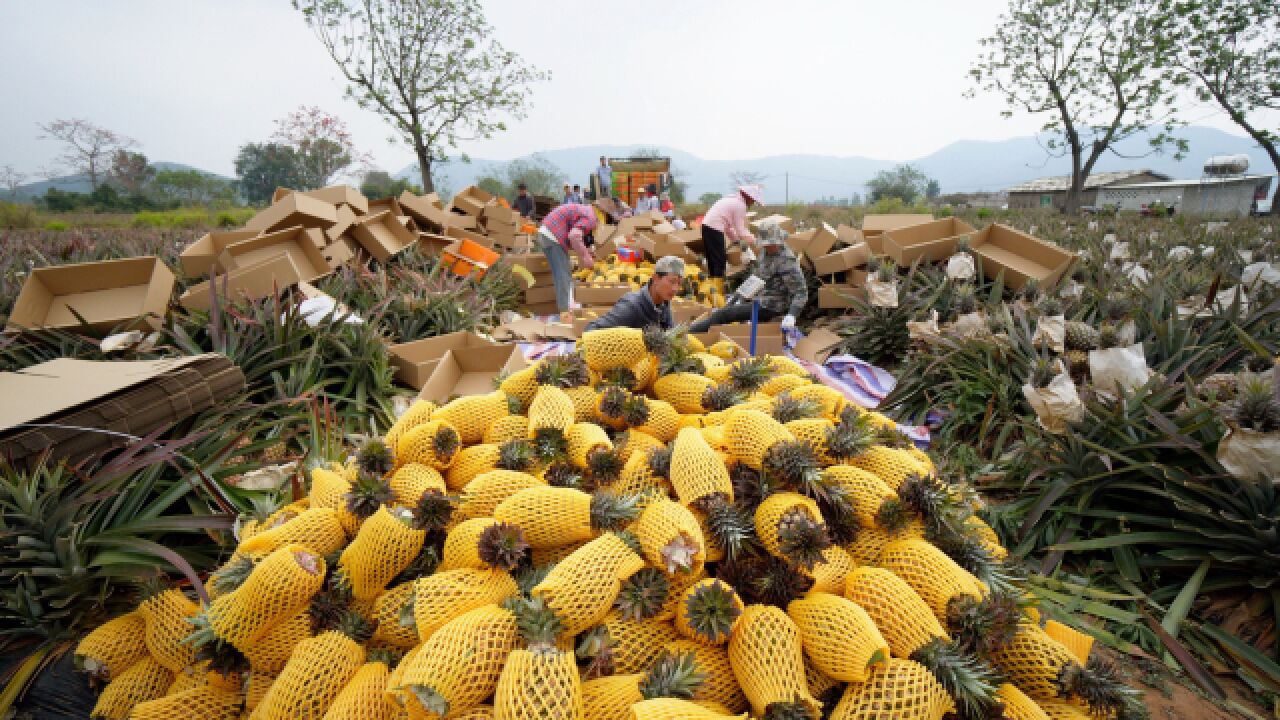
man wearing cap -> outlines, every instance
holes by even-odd
[[[796,318],[803,310],[807,302],[807,287],[797,258],[793,251],[785,245],[786,233],[774,222],[761,226],[758,243],[762,251],[757,260],[753,276],[763,281],[763,287],[754,298],[759,301],[758,319],[764,323],[782,316],[782,328],[794,327]],[[713,325],[747,321],[751,318],[751,300],[727,305],[712,312],[706,317],[691,324],[690,331],[697,333],[705,332]]]
[[[576,253],[583,268],[594,267],[594,258],[585,238],[596,229],[598,222],[595,210],[592,206],[577,204],[563,204],[556,207],[544,217],[537,236],[538,246],[547,258],[552,272],[558,310],[563,314],[571,310],[573,281],[569,252]]]
[[[738,186],[736,193],[722,197],[709,208],[702,221],[701,232],[709,275],[723,294],[726,262],[726,240],[741,243],[753,242],[754,238],[746,226],[746,214],[749,207],[763,202],[763,188],[759,185]]]
[[[634,210],[636,215],[655,210],[659,210],[660,204],[656,194],[657,190],[656,185],[650,184],[642,190]]]
[[[663,256],[655,263],[653,275],[644,287],[627,293],[605,314],[587,325],[587,331],[619,327],[642,329],[651,325],[657,325],[664,329],[670,329],[674,324],[669,302],[678,294],[683,282],[685,269],[684,260],[674,256]]]
[[[517,194],[512,203],[512,209],[516,211],[522,218],[532,219],[535,211],[535,206],[533,198],[527,191],[527,185],[524,183],[519,183],[517,187]]]

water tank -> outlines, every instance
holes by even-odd
[[[1241,154],[1225,155],[1213,156],[1206,160],[1203,167],[1204,174],[1212,176],[1231,175],[1238,175],[1247,172],[1249,165],[1249,156]]]

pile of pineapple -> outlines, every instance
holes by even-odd
[[[627,263],[620,262],[616,254],[611,254],[605,258],[597,261],[592,269],[581,268],[574,273],[575,279],[586,284],[595,285],[627,283],[634,290],[644,286],[653,274],[653,262]],[[725,289],[723,279],[710,278],[698,264],[685,263],[685,281],[678,296],[717,308],[723,306],[725,301]]]
[[[882,415],[860,409],[783,356],[732,359],[730,343],[706,347],[680,332],[620,328],[585,333],[576,355],[548,358],[501,380],[499,390],[442,405],[418,400],[381,439],[369,440],[347,464],[314,469],[307,496],[241,526],[235,552],[207,581],[210,601],[200,606],[178,588],[161,591],[87,636],[75,651],[81,666],[104,685],[93,718],[391,718],[652,720],[751,717],[771,720],[881,718],[1068,718],[1138,716],[1142,710],[1111,664],[1090,657],[1091,639],[1054,622],[1042,625],[1003,561],[1006,552],[974,510],[978,501],[963,484],[946,477]]]

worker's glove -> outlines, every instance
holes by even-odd
[[[785,330],[789,329],[793,329],[795,326],[795,316],[788,314],[782,319],[781,324],[781,328]]]

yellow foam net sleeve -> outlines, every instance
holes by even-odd
[[[351,483],[347,478],[331,469],[316,468],[311,471],[311,482],[309,498],[311,508],[325,507],[334,509],[337,513],[344,530],[348,536],[354,535],[361,520],[347,509],[347,495],[351,490]]]
[[[1077,660],[1070,649],[1047,634],[1038,626],[1023,622],[1010,642],[992,651],[991,658],[996,664],[1018,688],[1037,700],[1057,698],[1059,694],[1057,680],[1063,668]]]
[[[1079,664],[1084,665],[1088,660],[1094,641],[1094,637],[1076,630],[1055,620],[1048,620],[1045,624],[1043,629],[1047,635],[1061,643],[1069,649]]]
[[[707,348],[707,352],[723,360],[731,360],[736,359],[738,352],[738,346],[733,341],[717,341]]]
[[[513,524],[521,528],[529,545],[535,548],[556,547],[588,539],[596,535],[590,524],[592,495],[576,489],[541,485],[522,490],[503,501],[494,509],[493,517],[500,522]]]
[[[642,672],[631,674],[616,674],[588,680],[582,683],[583,709],[582,720],[612,720],[616,718],[626,718],[631,705],[644,699],[639,691],[639,683],[646,677]]]
[[[446,720],[493,720],[495,716],[493,707],[489,705],[480,705],[458,713],[451,713]]]
[[[698,633],[693,626],[694,618],[691,609],[692,601],[698,593],[710,590],[717,590],[723,593],[727,592],[731,596],[732,602],[739,614],[745,608],[744,604],[734,589],[726,583],[714,578],[705,578],[684,589],[675,605],[673,622],[677,630],[684,636],[689,639],[710,644],[721,645],[728,641],[728,633],[713,638]]]
[[[859,567],[851,571],[846,579],[845,597],[864,609],[887,643],[894,657],[905,658],[933,638],[949,639],[937,618],[911,586],[888,570],[871,567]]]
[[[532,589],[531,594],[544,599],[564,625],[563,634],[576,635],[603,620],[616,600],[622,581],[644,567],[644,561],[615,534],[609,533],[590,541],[557,564],[538,585]]]
[[[514,616],[510,612],[495,605],[484,605],[449,621],[421,645],[419,651],[401,662],[406,666],[398,681],[400,687],[392,686],[404,704],[422,708],[421,694],[435,695],[447,703],[449,713],[458,713],[478,705],[493,694],[502,670],[512,652],[520,646],[519,637]]]
[[[365,659],[365,650],[350,638],[336,631],[326,631],[299,644],[255,711],[254,720],[292,720],[296,718],[321,718],[337,695],[363,664]]]
[[[418,463],[407,463],[394,471],[390,478],[389,485],[395,499],[396,504],[408,507],[415,507],[425,492],[432,490],[443,493],[447,491],[447,487],[439,471],[429,466]]]
[[[734,715],[726,714],[690,701],[672,698],[654,698],[637,703],[632,706],[630,716],[631,720],[722,720],[726,718],[736,718],[740,720],[746,720],[748,714]]]
[[[347,541],[347,535],[336,511],[329,507],[312,507],[285,523],[257,534],[240,544],[237,551],[241,553],[269,553],[285,545],[294,544],[301,545],[320,555],[328,555],[343,547]]]
[[[980,600],[985,594],[985,588],[982,583],[935,546],[924,539],[912,538],[890,542],[885,545],[878,560],[877,564],[900,577],[917,592],[940,620],[946,617],[948,604],[953,599],[965,594]]]
[[[104,720],[126,720],[134,707],[138,704],[162,697],[174,678],[174,673],[148,655],[124,670],[106,686],[97,701],[91,713],[92,718]]]
[[[838,680],[827,675],[817,668],[813,663],[810,657],[806,655],[805,660],[805,673],[806,683],[811,695],[815,697],[821,697],[832,689],[841,684]]]
[[[532,399],[538,387],[536,376],[540,362],[517,371],[504,378],[499,386],[500,390],[508,395],[515,397],[520,401],[522,405],[527,405]]]
[[[925,475],[929,470],[905,450],[877,445],[848,461],[850,465],[864,469],[876,475],[895,492],[906,477],[913,474]]]
[[[700,523],[687,507],[666,498],[659,498],[649,503],[628,529],[640,540],[645,560],[650,564],[662,569],[669,574],[697,573],[702,569],[706,556],[706,544]],[[685,561],[683,550],[675,554],[671,553],[673,546],[679,548],[692,548],[693,556],[687,559],[687,568],[679,567],[671,561]]]
[[[721,424],[709,424],[699,429],[703,439],[716,453],[718,459],[723,463],[728,457],[728,447],[723,425]]]
[[[166,690],[163,697],[179,694],[193,688],[206,686],[205,678],[202,675],[195,672],[193,667],[189,667],[179,672],[175,673],[173,681]]]
[[[800,632],[795,623],[778,607],[763,605],[750,605],[743,612],[729,642],[728,655],[734,673],[755,714],[761,717],[770,703],[799,701],[815,710],[821,706],[809,693],[805,678],[804,660]]]
[[[653,390],[657,398],[671,404],[680,413],[699,414],[703,412],[702,398],[706,390],[715,384],[703,375],[679,372],[667,374],[656,379],[653,385]]]
[[[463,448],[457,454],[453,462],[444,475],[447,488],[451,491],[457,491],[463,488],[473,479],[480,474],[495,469],[500,458],[499,453],[499,446],[491,444],[478,444]]]
[[[236,692],[205,686],[191,688],[179,693],[168,695],[136,705],[129,716],[130,720],[174,720],[178,719],[215,720],[235,720],[241,716],[242,696]]]
[[[771,368],[774,372],[795,375],[804,378],[808,378],[808,371],[803,367],[794,361],[787,357],[782,355],[767,355]]]
[[[383,662],[367,662],[358,668],[356,672],[336,696],[323,717],[323,720],[390,720],[396,716],[399,708],[386,694],[386,685],[389,674],[389,670]]]
[[[749,707],[749,703],[742,691],[733,672],[726,646],[714,646],[692,640],[681,640],[667,644],[666,649],[675,653],[692,652],[699,671],[705,675],[704,679],[694,692],[694,699],[715,702],[732,712],[743,712]]]
[[[597,405],[598,393],[596,389],[588,385],[584,385],[565,389],[565,393],[570,399],[574,407],[575,422],[598,422],[600,418],[597,411]]]
[[[511,440],[527,438],[528,428],[528,418],[523,415],[509,415],[496,419],[486,430],[482,442],[500,445]]]
[[[586,468],[589,452],[598,449],[612,449],[613,445],[606,432],[595,423],[578,421],[574,423],[567,431],[566,436],[569,461],[579,468]]]
[[[847,400],[841,392],[827,385],[809,383],[794,388],[789,391],[791,396],[798,399],[807,399],[815,401],[821,406],[823,417],[833,422],[839,419],[842,412],[847,404]]]
[[[862,607],[844,597],[822,592],[812,592],[808,596],[792,601],[786,612],[799,629],[805,654],[822,673],[843,682],[863,682],[868,678],[871,668],[889,657],[891,650],[872,619]]]
[[[194,647],[182,641],[192,633],[191,618],[198,613],[199,607],[184,595],[180,589],[171,588],[149,598],[141,603],[138,611],[145,620],[145,644],[152,657],[174,673],[194,662]]]
[[[264,635],[277,623],[292,616],[308,605],[312,597],[322,586],[325,574],[324,559],[299,545],[288,545],[273,552],[257,565],[240,588],[213,601],[205,612],[210,624],[219,638],[232,644],[243,652]]]
[[[778,442],[795,440],[793,435],[782,425],[764,412],[752,409],[736,410],[729,413],[725,423],[725,435],[729,450],[733,458],[754,469],[760,469],[763,458],[768,449]]]
[[[404,650],[411,648],[419,642],[416,626],[401,624],[400,619],[402,610],[413,595],[415,586],[413,581],[408,581],[390,588],[376,598],[370,618],[377,623],[371,642],[371,646],[388,646]]]
[[[359,600],[373,600],[393,578],[408,566],[421,551],[426,531],[414,529],[409,522],[409,510],[401,508],[390,510],[384,504],[363,523],[355,537],[342,553],[339,560],[339,567],[345,574],[350,583],[354,597]]]
[[[833,464],[838,461],[829,455],[827,443],[828,434],[834,427],[834,423],[824,418],[804,418],[785,422],[784,427],[798,440],[806,443],[814,450],[823,466]]]
[[[279,674],[298,643],[310,637],[312,628],[310,616],[305,607],[289,618],[271,627],[267,633],[246,648],[243,653],[253,671],[273,675]]]
[[[669,617],[674,623],[674,618],[684,601],[686,591],[708,577],[705,566],[696,572],[688,573],[679,573],[668,577],[668,590],[667,597],[659,614],[664,617]]]
[[[549,718],[563,718],[567,720],[578,720],[583,717],[584,705],[581,683],[575,657],[572,652],[553,651],[542,653],[525,650],[515,650],[509,657],[495,688],[494,703],[494,716],[508,720],[541,720]]]
[[[810,574],[815,583],[809,592],[824,592],[843,596],[847,575],[856,565],[854,560],[842,547],[833,546],[826,549],[822,554],[823,560],[814,566]]]
[[[575,420],[576,412],[572,401],[560,388],[552,386],[540,386],[529,407],[528,414],[529,422],[528,437],[533,438],[540,429],[555,429],[565,432],[571,427]]]
[[[462,568],[487,569],[491,567],[481,560],[479,552],[479,540],[484,531],[500,521],[493,518],[474,518],[459,523],[449,530],[441,553],[441,559],[436,568],[436,572]]]
[[[477,608],[497,603],[518,593],[518,586],[511,576],[502,571],[464,568],[435,574],[414,580],[414,614],[419,638],[423,640],[429,639],[433,633],[452,620]]]
[[[636,379],[635,383],[632,390],[636,392],[644,392],[650,389],[652,384],[657,377],[659,368],[657,356],[651,354],[647,354],[630,367]]]
[[[1009,683],[1004,683],[999,686],[996,696],[1003,706],[1004,717],[1010,720],[1048,720],[1048,717],[1038,704],[1015,686]]]
[[[456,449],[451,452],[437,452],[437,439],[446,437],[449,431],[457,432],[457,428],[451,424],[439,419],[432,419],[413,428],[403,435],[396,448],[396,457],[398,462],[407,463],[418,463],[427,465],[438,470],[447,470],[455,460],[457,454]]]
[[[625,464],[618,480],[610,486],[611,490],[620,494],[633,494],[657,491],[667,495],[670,488],[668,481],[653,474],[650,468],[648,458],[648,451],[640,451],[632,454]]]
[[[617,610],[608,613],[602,623],[608,630],[614,645],[613,651],[615,672],[621,674],[641,672],[647,670],[660,654],[665,645],[683,639],[668,618],[663,617],[634,620],[623,617]]]
[[[583,540],[565,545],[546,548],[533,548],[530,552],[530,562],[537,567],[557,564],[590,541]]]
[[[637,428],[664,443],[669,442],[674,439],[680,427],[679,420],[679,414],[671,404],[661,400],[647,400],[646,404],[649,410],[648,417],[644,423]]]
[[[1041,711],[1051,720],[1095,720],[1095,716],[1091,714],[1086,707],[1072,702],[1064,701],[1051,701],[1047,700],[1040,702]]]
[[[729,501],[733,500],[733,486],[727,469],[698,429],[685,428],[679,432],[675,441],[671,457],[670,480],[680,502],[686,505],[713,493],[723,493]]]
[[[420,424],[430,420],[437,407],[433,402],[419,399],[414,402],[393,424],[385,434],[383,439],[385,445],[394,451],[398,442],[404,433]]]
[[[798,493],[790,492],[778,492],[764,499],[755,510],[754,521],[757,534],[761,542],[770,554],[787,559],[782,552],[778,532],[778,525],[784,515],[793,510],[803,511],[811,520],[822,523],[821,512],[815,501]]]
[[[458,506],[454,514],[454,520],[459,522],[478,517],[492,517],[494,511],[500,503],[518,492],[529,488],[547,485],[546,481],[527,473],[500,469],[489,471],[478,476],[463,489]]]
[[[707,352],[696,352],[692,355],[703,362],[705,368],[708,369],[725,365],[725,359],[713,353]]]
[[[245,691],[245,708],[249,711],[255,710],[275,680],[275,675],[254,671],[249,674]]]
[[[771,377],[764,384],[760,386],[759,391],[771,396],[777,396],[784,392],[790,391],[810,383],[807,379],[794,374],[783,373]]]
[[[854,511],[862,528],[866,528],[877,525],[876,515],[885,501],[897,498],[897,493],[875,474],[862,468],[846,465],[833,465],[824,470],[824,476],[831,482],[845,489],[852,502]]]
[[[585,361],[590,369],[600,372],[616,367],[629,367],[640,361],[647,352],[641,330],[630,328],[608,328],[584,333],[579,344]]]
[[[650,450],[665,446],[660,441],[644,432],[632,429],[620,434],[614,444],[620,458],[624,464],[630,461],[632,456],[638,454],[646,456]]]
[[[432,419],[446,421],[457,430],[464,444],[469,445],[479,443],[488,427],[498,419],[510,414],[506,393],[499,390],[487,394],[461,397],[454,400],[437,410]]]
[[[953,700],[927,669],[911,660],[890,658],[886,663],[875,668],[866,683],[850,684],[831,715],[832,720],[865,720],[884,718],[899,720],[942,720],[945,715],[955,709]]]
[[[112,619],[94,629],[79,642],[74,653],[80,668],[98,680],[108,681],[116,677],[126,669],[147,655],[148,651],[145,639],[145,621],[141,612],[134,611]]]

